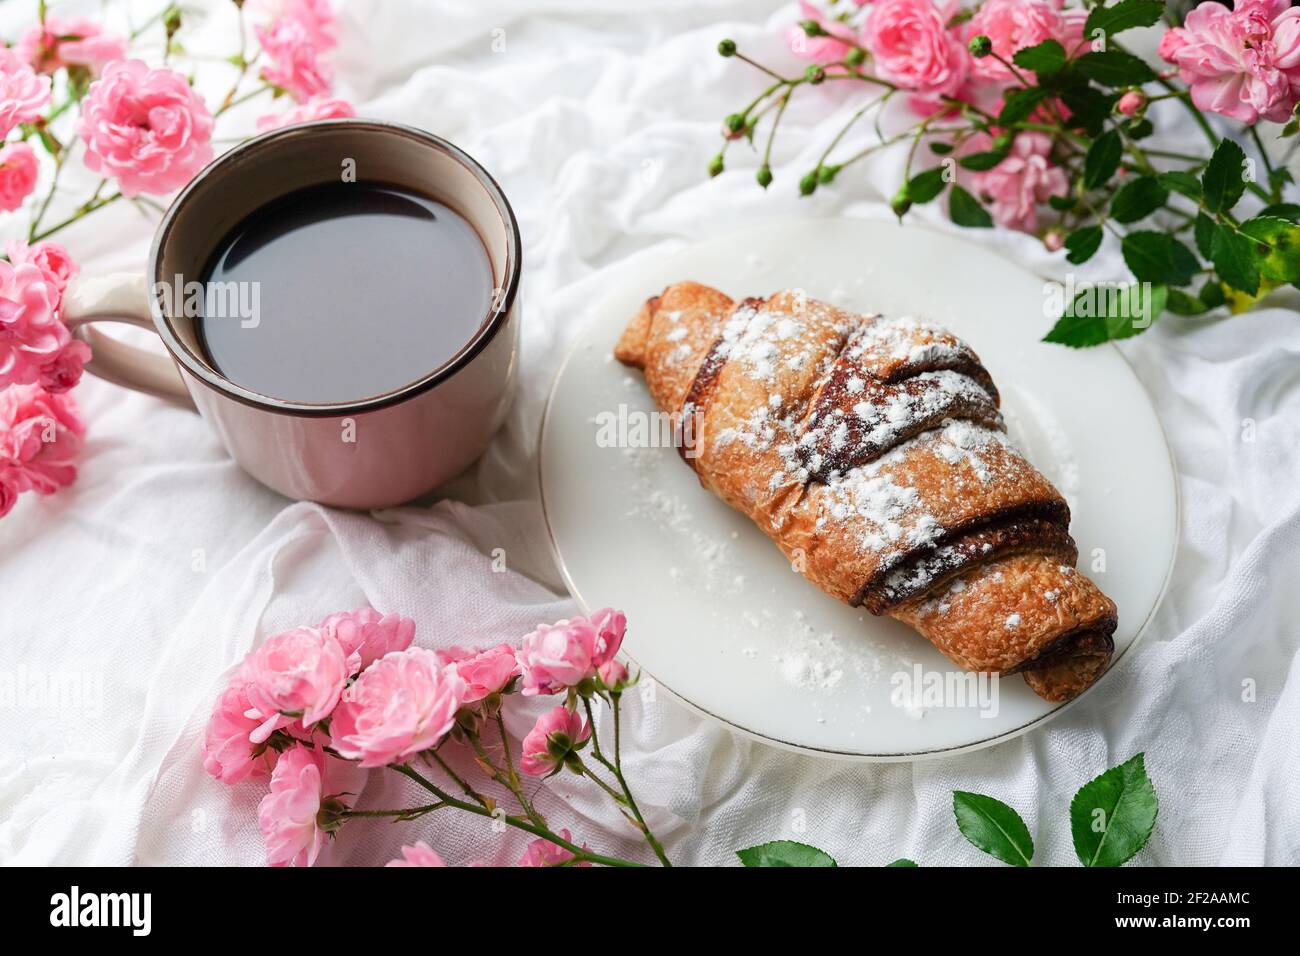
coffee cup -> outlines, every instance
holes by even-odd
[[[334,119],[286,127],[253,138],[217,158],[179,193],[157,227],[145,273],[79,277],[65,293],[62,317],[75,336],[91,344],[94,354],[86,370],[111,382],[192,407],[209,423],[232,458],[257,480],[289,498],[351,508],[381,508],[414,499],[461,473],[484,452],[507,413],[517,369],[521,243],[517,221],[501,188],[473,158],[440,137],[407,126],[363,119]],[[184,306],[188,297],[177,286],[202,277],[225,238],[243,222],[289,195],[339,182],[382,183],[427,198],[459,214],[481,241],[492,285],[481,322],[450,355],[433,355],[414,377],[369,394],[324,401],[287,397],[237,381],[213,360],[204,344],[203,318]],[[103,321],[122,322],[156,332],[166,354],[104,336],[94,325]],[[275,355],[277,362],[311,362],[309,337],[296,354]]]

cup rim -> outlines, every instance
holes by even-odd
[[[522,242],[517,218],[503,190],[487,170],[468,153],[443,138],[416,127],[388,121],[354,118],[318,120],[276,129],[251,138],[217,157],[201,170],[175,197],[161,220],[151,244],[148,263],[150,308],[156,330],[169,353],[189,374],[216,391],[244,404],[275,413],[304,417],[337,417],[379,410],[421,394],[455,375],[475,358],[506,325],[516,299],[522,267]],[[212,371],[175,333],[153,290],[160,280],[162,251],[188,198],[217,170],[276,140],[314,135],[319,129],[343,126],[360,131],[383,132],[403,136],[446,153],[477,179],[496,207],[507,233],[503,295],[497,296],[482,326],[456,355],[418,379],[381,394],[344,402],[312,403],[281,399],[248,389]]]

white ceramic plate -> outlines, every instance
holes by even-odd
[[[763,225],[656,258],[622,273],[557,377],[542,427],[540,462],[544,507],[560,566],[572,592],[588,609],[609,604],[626,610],[630,624],[625,650],[655,682],[701,712],[773,744],[836,756],[882,760],[914,759],[985,746],[1023,732],[1062,709],[1037,697],[1018,675],[997,682],[996,698],[907,697],[918,663],[925,683],[954,666],[907,626],[840,604],[794,573],[777,548],[750,521],[704,490],[673,448],[602,448],[597,439],[600,412],[654,411],[641,376],[611,359],[612,346],[640,303],[672,282],[691,277],[737,298],[795,288],[855,310],[914,315],[942,324],[972,344],[1001,390],[1011,435],[1069,500],[1082,571],[1091,575],[1120,608],[1113,669],[1134,643],[1162,597],[1176,547],[1178,501],[1172,460],[1153,407],[1130,367],[1114,347],[1077,351],[1038,342],[1048,325],[1044,281],[980,246],[928,230],[875,221],[802,219]]]

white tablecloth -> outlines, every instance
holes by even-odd
[[[576,610],[557,580],[536,499],[531,458],[544,394],[566,346],[621,259],[781,214],[880,215],[903,161],[890,153],[845,173],[835,188],[799,201],[794,186],[847,114],[843,91],[817,90],[789,110],[768,195],[754,186],[750,160],[710,182],[703,163],[716,148],[720,118],[758,90],[758,77],[712,51],[724,35],[775,57],[783,47],[773,26],[793,14],[757,0],[497,0],[442,4],[412,0],[358,0],[344,5],[338,81],[363,114],[416,124],[458,142],[494,171],[514,203],[526,239],[522,393],[507,426],[483,462],[439,503],[364,516],[283,500],[241,473],[197,416],[87,378],[76,393],[89,421],[89,438],[77,484],[48,500],[27,496],[0,525],[0,666],[16,680],[58,679],[84,690],[81,706],[52,706],[25,694],[0,704],[0,861],[23,863],[261,863],[255,810],[263,785],[223,786],[201,771],[197,743],[210,706],[230,667],[267,634],[363,603],[416,618],[418,643],[432,646],[508,640]],[[1140,863],[1300,863],[1300,590],[1296,587],[1300,526],[1296,449],[1300,442],[1300,333],[1291,298],[1274,307],[1226,320],[1165,319],[1125,348],[1156,402],[1179,465],[1183,515],[1175,578],[1150,633],[1093,695],[1047,727],[982,753],[912,764],[853,765],[777,752],[698,719],[662,694],[651,705],[630,694],[626,740],[628,776],[675,861],[725,865],[736,848],[781,837],[815,843],[846,864],[879,864],[904,855],[929,865],[989,862],[957,833],[950,808],[953,788],[990,793],[1016,806],[1031,826],[1041,863],[1074,863],[1066,807],[1077,786],[1141,750],[1160,796],[1160,821]],[[446,810],[413,824],[351,823],[327,849],[322,862],[374,864],[421,837],[453,863],[516,860],[525,840]],[[88,270],[142,266],[151,225],[136,209],[110,209],[63,236]],[[605,852],[641,852],[619,815],[584,786],[556,777],[540,800],[553,821]],[[1065,269],[1031,237],[999,233],[978,236],[1048,276]],[[377,770],[358,783],[363,806],[392,805],[410,795],[397,775]],[[215,38],[228,4],[215,2],[200,35]],[[536,705],[511,710],[512,732],[528,730]],[[1091,263],[1090,275],[1120,275],[1114,256]],[[489,553],[504,547],[510,571],[493,574]],[[924,207],[916,217],[941,224],[942,210]]]

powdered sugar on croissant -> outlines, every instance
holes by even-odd
[[[643,369],[654,401],[665,411],[695,416],[698,432],[694,456],[685,458],[705,486],[757,522],[814,584],[839,599],[907,622],[963,668],[1004,673],[1023,672],[1033,689],[1048,700],[1069,699],[1098,677],[1110,659],[1116,607],[1073,565],[1078,551],[1068,532],[1069,510],[1061,495],[1006,439],[996,387],[972,349],[949,333],[914,319],[856,315],[792,290],[736,303],[715,289],[683,281],[647,302],[627,327],[614,352],[623,363]]]

